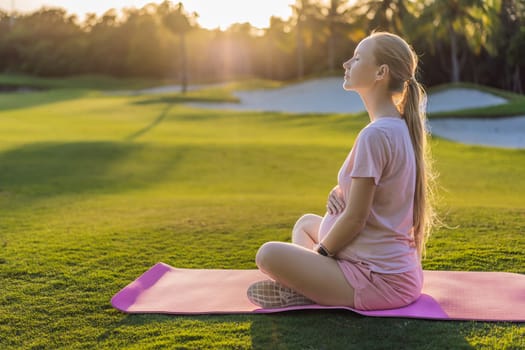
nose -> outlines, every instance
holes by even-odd
[[[343,64],[343,68],[346,69],[350,69],[351,60],[347,60],[349,61],[345,61]]]

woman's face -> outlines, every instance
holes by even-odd
[[[359,43],[354,52],[354,56],[343,64],[345,71],[343,89],[350,91],[359,91],[371,87],[376,80],[376,78],[378,67],[375,62],[375,59],[373,55],[374,41],[370,38],[366,38]]]

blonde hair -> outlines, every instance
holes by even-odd
[[[405,40],[394,34],[383,32],[375,32],[370,35],[374,42],[374,54],[377,65],[387,64],[390,74],[389,88],[392,93],[400,95],[397,106],[408,127],[415,155],[416,169],[416,180],[413,213],[413,232],[415,244],[420,257],[424,256],[426,243],[435,220],[435,214],[433,208],[433,189],[435,177],[432,170],[430,148],[427,142],[428,133],[426,129],[426,115],[425,111],[426,99],[425,91],[416,78],[418,58],[415,52]]]

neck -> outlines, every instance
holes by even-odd
[[[393,100],[392,94],[385,89],[381,89],[380,86],[376,86],[366,91],[360,91],[359,94],[362,99],[371,121],[375,121],[384,117],[396,117],[401,118],[400,113],[395,104]]]

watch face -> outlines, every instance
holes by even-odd
[[[317,250],[318,253],[324,256],[328,256],[327,252],[325,250],[322,246],[319,246]]]

